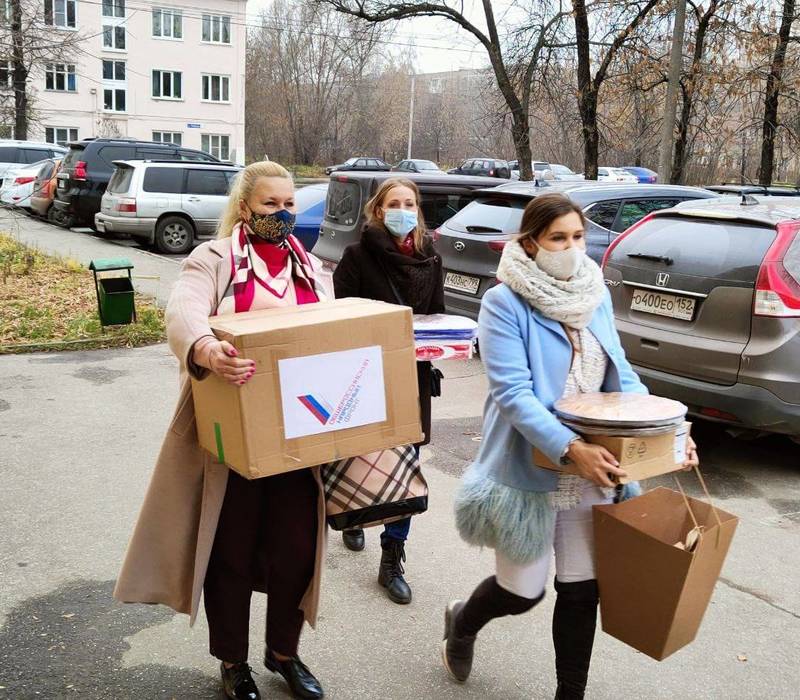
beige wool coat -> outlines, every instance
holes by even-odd
[[[184,263],[166,310],[166,326],[169,346],[180,362],[180,391],[177,407],[167,430],[124,560],[114,591],[116,600],[129,603],[161,603],[190,616],[190,624],[194,625],[230,470],[200,447],[196,433],[190,375],[200,380],[209,372],[191,362],[191,352],[197,339],[212,334],[207,320],[226,291],[231,277],[231,239],[227,238],[208,242],[198,246]],[[316,622],[326,541],[325,500],[318,467],[313,472],[320,491],[315,573],[300,605],[306,619],[313,627]],[[311,257],[316,282],[330,299],[334,297],[330,275],[316,258]],[[256,581],[255,590],[266,592],[265,581]]]

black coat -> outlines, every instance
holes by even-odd
[[[422,253],[417,253],[412,257],[398,251],[389,233],[382,227],[364,227],[361,241],[347,247],[333,277],[336,298],[357,297],[411,306],[415,314],[441,313],[445,312],[442,261],[431,240],[426,237]],[[417,362],[417,367],[422,431],[425,436],[421,445],[430,443],[431,427],[431,364],[427,362]],[[390,277],[401,299],[397,299],[387,275]]]

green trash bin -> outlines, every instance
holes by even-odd
[[[93,271],[97,297],[99,318],[102,326],[128,324],[136,320],[134,297],[134,291],[131,274],[132,264],[127,258],[101,259],[92,260],[89,267]],[[128,276],[102,277],[98,278],[97,272],[108,272],[126,269]]]

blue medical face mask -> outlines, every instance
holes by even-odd
[[[387,209],[384,213],[384,224],[391,234],[399,238],[404,238],[417,227],[418,220],[416,212],[403,209]]]

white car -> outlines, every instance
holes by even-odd
[[[603,182],[608,182],[632,184],[638,184],[638,177],[628,172],[621,168],[607,167],[598,167],[598,181]]]
[[[555,180],[561,182],[572,182],[583,181],[585,178],[583,174],[576,173],[566,166],[561,164],[550,164],[549,168],[553,175]]]
[[[40,169],[50,159],[46,159],[29,165],[23,165],[7,170],[0,185],[0,202],[7,205],[30,209],[32,196],[35,182]]]

